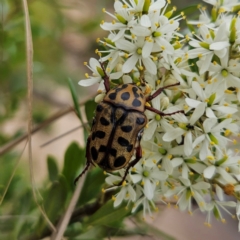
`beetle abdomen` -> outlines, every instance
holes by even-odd
[[[96,117],[94,123],[92,127],[92,133],[90,137],[90,144],[89,148],[91,156],[92,161],[107,171],[113,171],[125,167],[129,162],[133,154],[135,146],[139,132],[143,129],[147,122],[147,120],[144,114],[140,112],[131,110],[127,110],[121,107],[116,107],[110,103],[101,102],[97,107]]]

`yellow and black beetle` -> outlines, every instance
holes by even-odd
[[[97,105],[95,118],[93,120],[91,131],[87,141],[86,152],[87,163],[85,168],[81,174],[75,179],[74,184],[86,172],[91,164],[100,166],[103,169],[110,172],[126,167],[125,175],[123,176],[122,180],[118,185],[122,184],[126,177],[130,168],[134,166],[142,157],[142,150],[140,144],[141,137],[143,133],[143,130],[147,123],[147,118],[144,113],[145,110],[150,110],[162,116],[170,115],[184,111],[182,111],[166,114],[156,109],[146,105],[146,103],[159,95],[164,89],[178,85],[179,83],[172,84],[158,89],[153,95],[145,96],[139,87],[132,83],[124,84],[110,90],[110,82],[102,64],[102,67],[105,75],[103,78],[106,91],[106,95],[101,102]],[[136,158],[130,162],[131,159],[134,153]]]

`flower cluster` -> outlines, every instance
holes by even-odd
[[[184,14],[175,15],[176,10],[167,0],[119,0],[114,3],[115,14],[104,11],[113,18],[112,22],[102,22],[100,26],[110,34],[103,40],[97,39],[103,46],[101,50],[96,50],[100,60],[91,58],[88,66],[93,74],[78,83],[83,86],[89,86],[99,82],[97,101],[101,101],[106,93],[103,77],[103,71],[100,62],[106,64],[106,72],[111,82],[111,87],[132,82],[141,88],[146,95],[152,94],[161,87],[177,83],[181,85],[166,89],[149,103],[152,107],[166,113],[182,110],[185,112],[162,116],[146,109],[145,114],[148,119],[148,123],[145,127],[141,142],[143,157],[130,171],[122,186],[118,187],[119,191],[113,198],[115,207],[123,202],[127,204],[134,203],[133,212],[141,205],[143,209],[143,214],[152,214],[152,209],[157,209],[157,204],[161,201],[165,203],[169,199],[174,199],[178,208],[191,212],[195,209],[192,204],[194,199],[201,212],[207,212],[206,225],[210,225],[211,214],[224,222],[222,211],[235,215],[229,212],[228,207],[236,208],[236,215],[240,220],[240,160],[239,151],[236,147],[237,139],[240,135],[240,57],[240,17],[237,12],[240,6],[238,0],[203,0],[213,6],[210,15],[203,6],[199,6],[200,13],[199,20],[188,21],[188,25],[191,32],[187,35],[181,34],[179,26],[181,20],[185,19]],[[107,173],[106,182],[111,186],[120,181],[126,170],[122,169],[116,173]]]

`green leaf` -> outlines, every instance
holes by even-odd
[[[213,211],[213,213],[216,219],[219,219],[217,220],[221,219],[221,216],[219,210],[216,206],[214,206]]]
[[[65,176],[68,183],[72,190],[73,188],[74,190],[74,181],[75,177],[79,174],[79,169],[83,166],[84,166],[86,162],[85,155],[85,149],[81,148],[76,142],[72,142],[66,151],[65,153],[64,160],[63,175]]]
[[[69,190],[67,186],[65,177],[63,176],[59,176],[59,181],[56,181],[52,183],[50,187],[47,191],[46,196],[44,199],[44,209],[49,219],[53,222],[55,222],[63,213],[65,208],[65,202],[66,202]],[[45,220],[41,215],[39,221],[36,227],[35,232],[40,236],[42,232],[46,229],[47,225],[46,221]]]
[[[69,88],[71,92],[71,94],[73,101],[75,110],[77,115],[82,123],[83,123],[82,118],[80,111],[78,100],[78,98],[73,84],[71,79],[69,78],[68,77],[68,82]]]
[[[103,228],[99,226],[94,226],[96,227],[91,227],[88,231],[82,234],[78,237],[73,238],[76,240],[94,240],[99,239],[97,240],[105,239],[106,235],[106,234]]]
[[[126,209],[125,206],[120,207],[116,208],[113,207],[113,202],[114,201],[110,200],[104,205],[95,213],[87,220],[86,224],[89,225],[107,225],[109,226],[119,221],[124,219],[131,211],[131,209]]]
[[[93,118],[95,115],[95,111],[97,104],[94,100],[90,100],[86,102],[85,105],[85,111],[88,122],[91,122]]]
[[[103,170],[97,167],[96,168],[89,172],[85,180],[78,203],[81,205],[83,205],[92,200],[93,199],[97,198],[100,194],[101,193],[102,183],[104,183],[105,175],[103,174]]]
[[[56,161],[56,159],[52,156],[48,156],[47,159],[47,164],[49,176],[50,181],[52,181],[52,182],[57,180],[58,178],[58,167]]]

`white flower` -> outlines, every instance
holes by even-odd
[[[201,37],[200,41],[193,39],[189,43],[190,46],[194,47],[194,49],[188,51],[188,54],[190,59],[199,57],[201,61],[198,61],[198,65],[200,73],[201,74],[205,73],[208,69],[211,62],[213,56],[216,55],[220,58],[224,58],[226,55],[228,51],[229,46],[230,46],[228,38],[229,32],[227,28],[226,24],[224,21],[214,33],[214,37],[212,37],[212,33],[210,31],[207,26],[203,25],[199,29]]]
[[[201,211],[205,211],[205,201],[202,194],[201,193],[202,190],[207,190],[210,188],[210,184],[202,181],[203,182],[198,182],[194,184],[192,184],[190,180],[180,177],[179,178],[181,185],[182,186],[176,186],[172,189],[170,189],[167,193],[163,194],[167,197],[170,197],[174,195],[178,200],[177,204],[182,211],[188,209],[189,212],[192,213],[192,199],[193,197],[196,201]]]
[[[150,54],[149,48],[147,47],[145,39],[142,37],[138,37],[133,43],[124,39],[120,39],[115,43],[118,49],[126,52],[128,56],[127,60],[123,65],[122,71],[125,73],[128,73],[133,70],[136,66],[137,61],[139,65],[137,67],[141,67],[143,63],[147,71],[153,74],[157,74],[157,69],[155,64]]]
[[[143,187],[143,192],[146,197],[148,200],[152,200],[153,199],[156,186],[159,184],[159,181],[164,181],[168,176],[167,172],[161,171],[156,167],[156,165],[150,168],[145,165],[145,161],[144,160],[139,162],[134,166],[134,171],[130,176],[134,184],[140,182]]]

